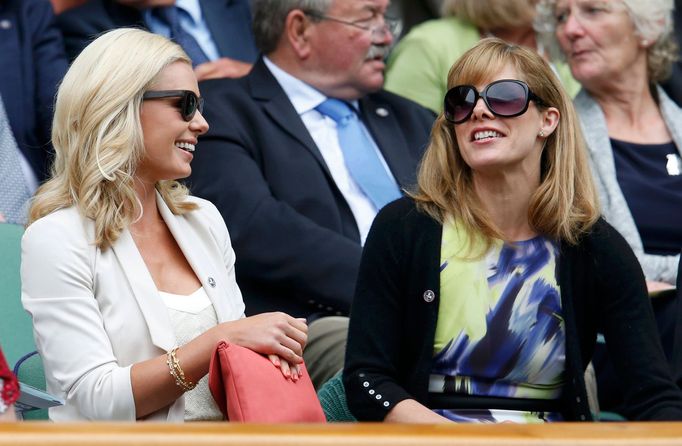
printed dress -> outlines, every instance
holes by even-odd
[[[441,297],[434,346],[434,353],[429,388],[431,395],[465,397],[454,399],[460,401],[473,401],[478,397],[491,397],[506,403],[513,409],[520,400],[550,402],[558,400],[564,381],[565,357],[565,333],[557,278],[558,248],[556,243],[544,237],[511,243],[495,240],[491,247],[482,255],[484,245],[478,240],[471,241],[464,231],[455,224],[446,224],[443,228],[440,276]],[[452,407],[433,410],[449,419],[462,422],[537,422],[562,420],[558,411],[520,410]]]

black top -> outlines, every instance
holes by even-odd
[[[676,146],[673,142],[662,144],[639,144],[611,139],[618,182],[630,209],[646,253],[658,255],[678,255],[682,247],[682,174],[682,163]]]
[[[375,220],[364,248],[350,321],[344,380],[349,407],[358,420],[382,420],[397,403],[409,397],[428,405],[428,382],[439,303],[439,272],[442,226],[425,214],[417,211],[412,200],[404,198],[390,204],[381,211]],[[621,371],[628,418],[643,420],[682,420],[682,392],[672,382],[659,341],[642,271],[627,242],[601,218],[577,246],[560,243],[559,280],[566,333],[566,385],[562,393],[563,417],[568,420],[591,420],[584,382],[584,370],[592,356],[598,330],[603,333],[617,370]]]

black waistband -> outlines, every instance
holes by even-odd
[[[535,412],[562,412],[562,400],[551,400],[505,397],[498,397],[467,395],[448,393],[428,393],[428,407],[432,409],[496,409]]]

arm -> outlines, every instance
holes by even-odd
[[[595,227],[592,244],[594,263],[598,280],[596,291],[598,298],[599,315],[608,349],[616,370],[620,373],[624,386],[626,406],[631,410],[626,414],[628,418],[642,420],[682,420],[682,394],[672,380],[660,342],[642,271],[628,244],[618,232],[605,222],[599,222]]]
[[[405,358],[406,345],[414,342],[414,337],[421,337],[422,333],[405,333],[405,321],[410,318],[405,276],[409,274],[404,262],[409,255],[409,246],[403,246],[406,234],[396,205],[389,205],[379,213],[369,233],[363,254],[351,315],[344,373],[344,383],[350,409],[360,421],[426,422],[440,422],[444,420],[416,401],[404,387],[402,382],[408,374],[407,367],[414,367]]]
[[[33,63],[36,88],[35,106],[37,123],[37,128],[40,133],[38,141],[46,144],[50,141],[53,110],[53,105],[58,85],[67,71],[68,65],[61,33],[56,24],[51,3],[47,1],[34,1],[29,16],[29,25],[32,29],[32,43]]]
[[[81,221],[75,218],[62,219],[46,218],[33,223],[27,230],[22,241],[22,303],[32,316],[37,347],[45,365],[46,376],[59,393],[84,416],[90,419],[113,420],[133,420],[141,418],[174,402],[183,393],[169,374],[165,353],[127,366],[120,366],[110,340],[98,302],[94,271],[98,257],[94,248],[83,233]],[[300,363],[307,329],[304,323],[281,313],[269,313],[250,318],[222,323],[177,350],[177,356],[188,380],[195,382],[207,373],[213,349],[219,339],[226,339],[264,354],[276,354],[293,363]],[[137,333],[128,333],[133,343]],[[137,337],[146,335],[138,332]]]

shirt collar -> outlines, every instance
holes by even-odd
[[[279,67],[267,57],[263,56],[264,62],[291,101],[297,113],[301,115],[314,109],[328,98],[328,97],[313,87],[288,73]],[[358,101],[349,101],[356,110],[358,109]]]

